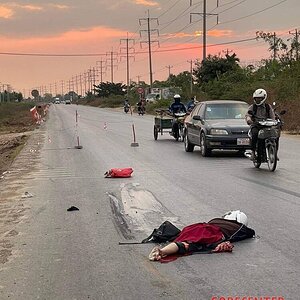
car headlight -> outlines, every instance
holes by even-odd
[[[210,132],[211,135],[228,135],[228,134],[227,130],[223,129],[211,129]]]

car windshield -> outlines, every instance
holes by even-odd
[[[248,106],[245,102],[245,104],[241,103],[223,103],[219,104],[208,104],[206,107],[204,119],[241,119],[245,118],[245,114],[247,113]]]

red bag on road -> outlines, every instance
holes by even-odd
[[[124,178],[131,177],[132,172],[133,174],[133,169],[131,168],[112,168],[104,174],[105,176],[105,178]]]

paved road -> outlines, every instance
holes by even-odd
[[[283,136],[281,140],[280,161],[276,173],[270,173],[265,166],[257,171],[249,160],[230,153],[218,153],[209,158],[202,158],[197,147],[193,153],[185,153],[182,143],[174,141],[167,133],[153,141],[153,118],[149,116],[132,116],[116,111],[72,105],[52,105],[50,112],[50,118],[32,138],[20,158],[28,160],[33,165],[30,172],[18,167],[18,160],[0,184],[11,189],[11,194],[3,192],[1,196],[6,209],[6,231],[1,231],[0,252],[6,249],[6,260],[2,259],[0,275],[0,299],[210,299],[214,296],[235,297],[261,297],[282,296],[286,299],[296,299],[299,295],[299,239],[300,161],[300,138]],[[255,229],[258,237],[252,240],[236,243],[233,254],[192,255],[167,264],[148,262],[148,255],[154,244],[138,245],[118,245],[119,241],[140,240],[150,234],[153,229],[167,219],[175,223],[178,227],[220,216],[230,209],[240,209],[247,213],[250,227]],[[134,177],[127,179],[105,179],[102,173],[113,167],[134,167]],[[83,150],[73,149],[76,144],[75,110],[78,109],[78,133]],[[132,137],[132,121],[136,127],[138,147],[131,147]],[[67,208],[74,204],[80,211],[67,212]],[[32,198],[20,198],[26,190],[32,194]],[[14,220],[9,213],[17,211]],[[15,208],[8,210],[9,205]]]

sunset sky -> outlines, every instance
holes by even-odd
[[[158,29],[159,35],[153,31],[152,40],[160,43],[153,42],[153,80],[167,80],[170,65],[170,73],[177,74],[190,68],[188,60],[202,59],[202,15],[193,14],[190,24],[190,13],[201,13],[203,9],[203,0],[192,0],[192,7],[189,0],[72,0],[67,1],[51,0],[0,1],[0,87],[3,91],[3,84],[10,84],[15,91],[19,91],[28,96],[31,90],[43,86],[44,91],[55,93],[55,89],[60,94],[63,80],[65,93],[69,80],[83,74],[103,61],[103,67],[108,58],[107,53],[111,51],[115,52],[114,82],[126,82],[126,60],[124,56],[124,40],[120,43],[121,39],[135,39],[129,43],[134,49],[135,57],[130,60],[130,77],[133,81],[142,80],[149,83],[149,67],[147,45],[139,43],[147,40],[146,31],[139,32],[147,29],[145,19],[139,25],[139,19],[147,18],[149,9],[150,18],[159,18],[151,22],[151,29]],[[243,64],[255,63],[264,58],[269,58],[268,45],[262,41],[235,42],[241,40],[254,38],[256,31],[274,32],[286,41],[293,36],[288,33],[300,28],[300,0],[207,0],[207,13],[219,14],[219,25],[215,15],[208,15],[207,20],[207,54],[217,54],[227,50],[235,52]],[[103,77],[104,81],[111,81],[111,72],[107,63]],[[57,56],[36,56],[32,54],[49,54]],[[69,56],[79,54],[83,56]],[[100,74],[97,81],[100,82]]]

